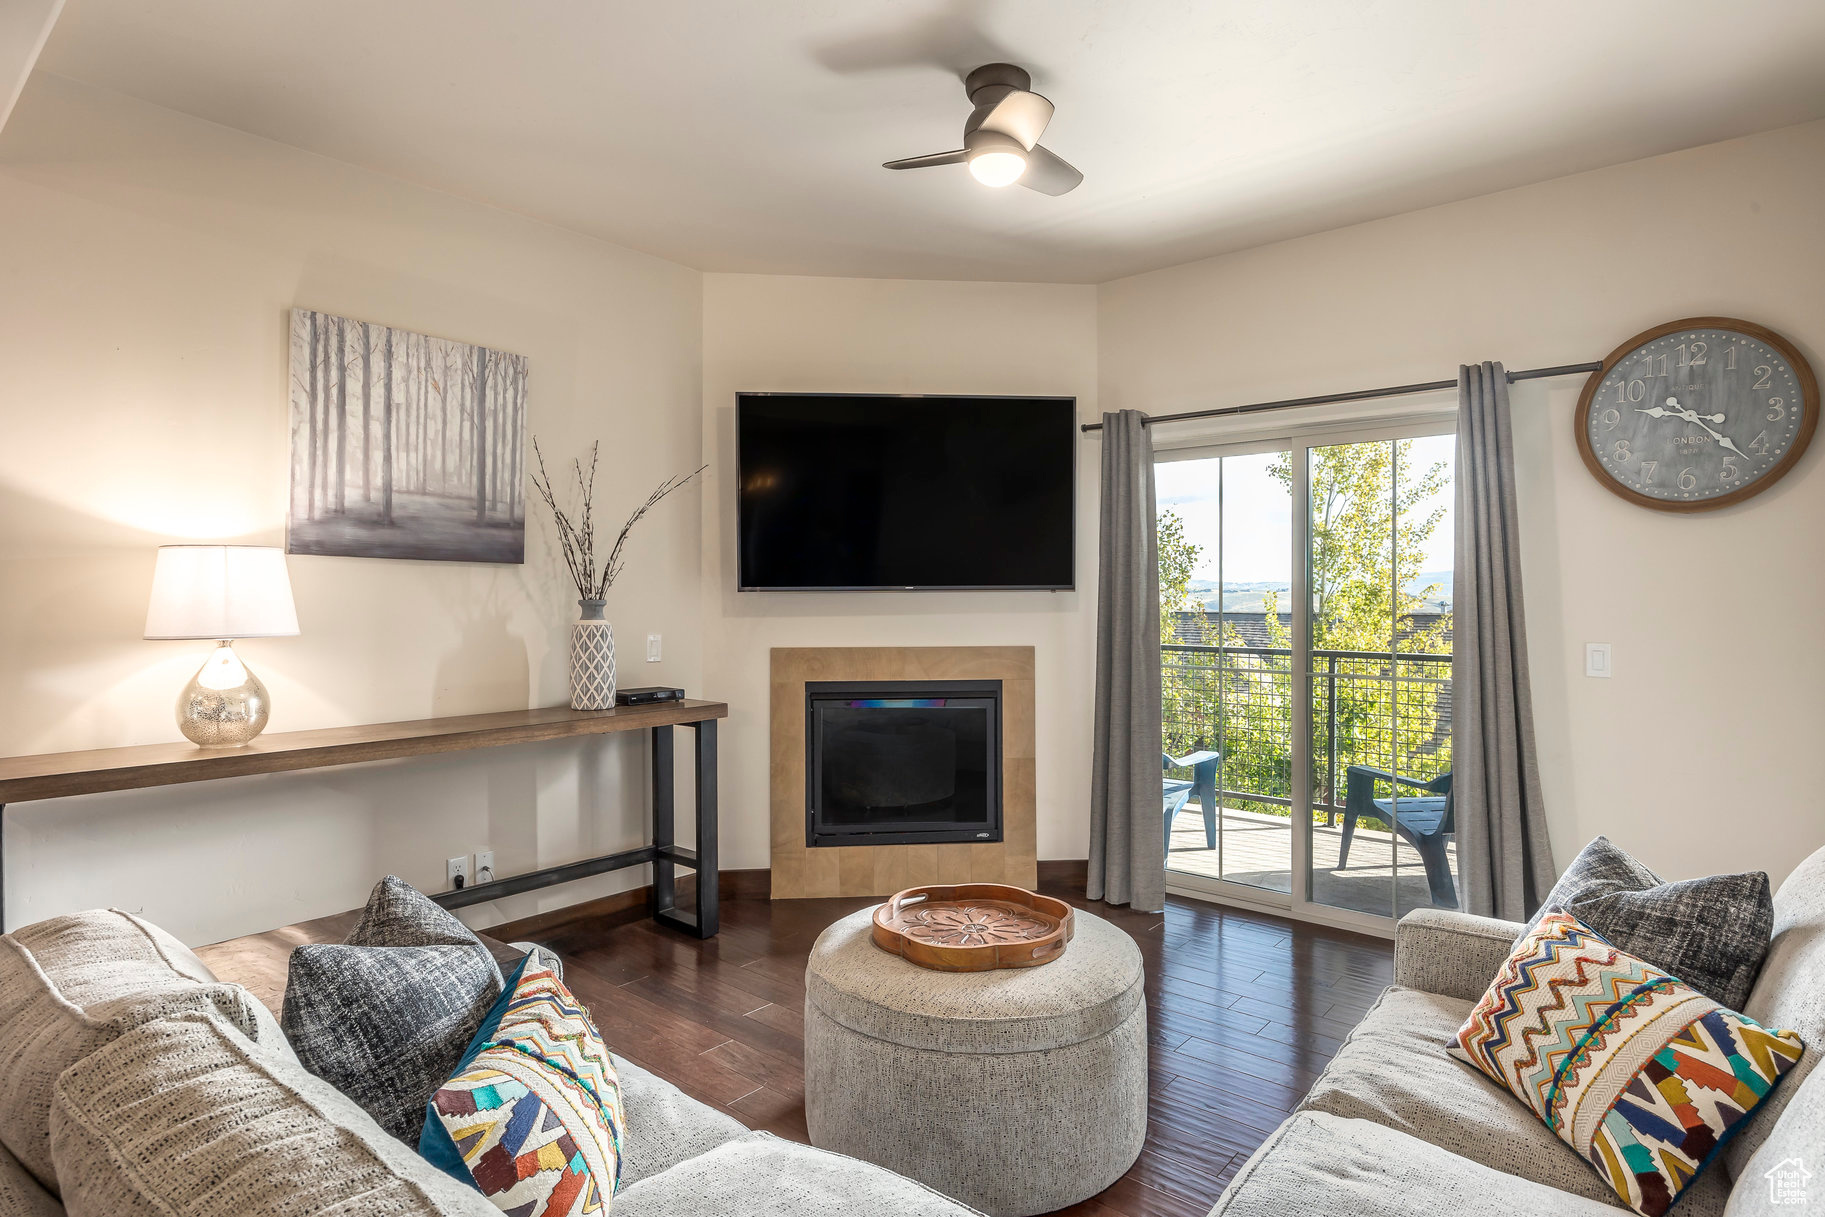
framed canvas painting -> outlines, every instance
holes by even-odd
[[[287,553],[516,564],[524,558],[523,462],[528,360],[524,356],[305,309],[292,310],[290,341],[290,488]]]

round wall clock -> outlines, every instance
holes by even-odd
[[[1576,414],[1576,436],[1584,461],[1597,480],[1628,501],[1657,510],[1683,512],[1709,510],[1740,502],[1768,489],[1794,466],[1812,439],[1819,407],[1817,381],[1805,358],[1781,336],[1759,325],[1731,318],[1703,317],[1670,322],[1635,336],[1613,351],[1585,385]]]

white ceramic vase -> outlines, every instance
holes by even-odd
[[[581,616],[573,625],[570,658],[571,708],[577,710],[597,710],[611,708],[615,705],[615,663],[612,627],[604,617],[605,600],[578,600]]]

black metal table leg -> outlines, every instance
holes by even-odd
[[[652,845],[662,851],[675,845],[673,728],[667,725],[653,728],[651,735],[652,767]],[[675,907],[675,871],[673,859],[661,855],[653,864],[650,906],[650,915],[659,921]]]
[[[698,938],[710,938],[719,932],[719,893],[717,733],[715,720],[707,720],[696,724],[695,775],[695,811],[696,847],[698,856],[696,902]]]
[[[695,823],[697,840],[695,852],[675,849],[673,827],[671,756],[669,739],[661,759],[659,745],[655,743],[654,806],[654,846],[663,852],[669,849],[671,857],[654,864],[653,919],[698,938],[712,937],[719,931],[719,895],[716,732],[714,722],[689,723],[695,730]],[[680,861],[695,872],[695,908],[690,913],[676,909],[673,862]]]

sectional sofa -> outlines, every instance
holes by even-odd
[[[488,1200],[433,1168],[383,1130],[358,1106],[298,1065],[269,1010],[234,978],[219,978],[176,939],[136,916],[112,909],[56,918],[0,937],[0,1217],[172,1217],[274,1217],[316,1213],[353,1217],[501,1217]],[[615,1217],[818,1217],[891,1212],[904,1217],[970,1217],[975,1212],[886,1169],[750,1130],[618,1056],[628,1122],[621,1189],[612,1203]]]
[[[1357,1217],[1439,1217],[1467,1212],[1508,1217],[1612,1217],[1623,1210],[1599,1175],[1508,1093],[1445,1054],[1446,1043],[1490,984],[1524,927],[1515,923],[1431,909],[1412,912],[1397,926],[1395,980],[1356,1028],[1298,1108],[1242,1167],[1210,1217],[1285,1217],[1337,1213]],[[1744,1012],[1765,1025],[1799,1032],[1808,1047],[1799,1065],[1670,1211],[1670,1217],[1825,1214],[1825,1073],[1817,1068],[1825,1052],[1825,853],[1823,848],[1795,870],[1776,893],[1774,939]]]

